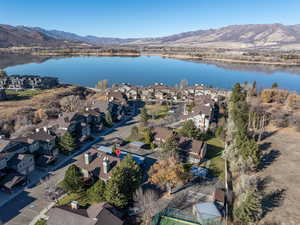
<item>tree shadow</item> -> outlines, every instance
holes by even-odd
[[[261,191],[265,190],[268,186],[273,180],[274,179],[270,176],[267,176],[263,178],[258,181],[257,186],[258,190]]]
[[[272,143],[270,142],[266,142],[264,143],[259,145],[259,149],[262,151],[268,150],[271,146]]]
[[[266,132],[266,131],[262,133],[261,137],[261,141],[262,141],[268,138],[269,137],[270,137],[278,132],[277,130],[270,132]]]
[[[265,154],[264,154],[262,158],[259,167],[258,165],[258,170],[262,170],[266,168],[272,164],[281,154],[282,153],[278,150],[271,150],[271,151]]]
[[[285,197],[286,191],[285,189],[279,189],[270,193],[263,197],[262,202],[263,213],[263,217],[269,212],[273,210],[274,208],[279,207],[281,206]]]
[[[219,156],[222,155],[223,149],[223,148],[213,145],[208,144],[207,146],[207,150],[205,158],[208,160],[210,160],[211,159]]]

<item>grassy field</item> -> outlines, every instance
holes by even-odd
[[[220,179],[224,178],[224,160],[221,158],[223,150],[224,150],[224,143],[220,138],[214,137],[209,140],[208,139],[207,154],[206,156],[210,162],[209,169],[211,169],[213,177],[214,176],[216,176],[222,178]]]
[[[6,94],[9,100],[15,100],[28,99],[36,95],[43,93],[46,90],[18,90],[20,91],[12,90],[6,90]]]
[[[166,105],[154,104],[156,105],[146,105],[146,109],[147,109],[149,114],[153,116],[155,120],[161,119],[168,115],[169,113],[169,107]]]

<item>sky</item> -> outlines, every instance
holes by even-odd
[[[76,33],[82,35],[95,35],[101,37],[118,37],[122,38],[159,37],[189,31],[204,29],[217,28],[229,25],[240,24],[263,24],[267,23],[300,24],[300,0],[0,0],[0,24],[21,25],[61,30]]]

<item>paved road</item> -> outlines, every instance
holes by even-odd
[[[35,217],[39,215],[42,210],[50,205],[52,203],[45,196],[45,190],[48,185],[56,184],[62,180],[65,172],[69,165],[73,163],[80,157],[83,152],[89,148],[91,144],[87,144],[73,157],[69,160],[61,165],[59,169],[49,173],[49,179],[41,184],[34,185],[33,187],[27,188],[20,194],[4,205],[0,209],[0,224],[4,223],[6,225],[25,225],[30,223]],[[116,136],[124,138],[128,136],[128,132],[132,126],[136,123],[136,117],[132,120],[126,121],[120,123],[117,127],[104,131],[101,138],[106,139]]]

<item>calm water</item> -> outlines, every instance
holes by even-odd
[[[262,72],[257,72],[232,70],[226,69],[212,65],[174,59],[165,59],[158,56],[143,56],[138,58],[118,57],[79,57],[69,58],[51,59],[41,63],[31,63],[9,67],[5,69],[9,74],[36,74],[46,76],[54,76],[59,78],[60,82],[70,83],[80,85],[94,87],[98,80],[107,79],[110,84],[124,82],[137,85],[149,85],[155,82],[161,82],[170,85],[174,85],[184,79],[188,80],[189,84],[203,84],[221,88],[230,89],[235,82],[251,82],[256,81],[259,87],[271,87],[273,82],[277,82],[281,88],[297,91],[300,94],[300,75],[284,72],[275,72],[271,74],[267,74]]]

